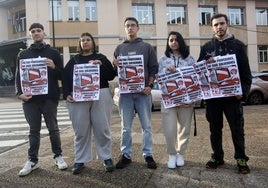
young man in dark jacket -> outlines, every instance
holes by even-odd
[[[33,170],[37,168],[38,158],[38,152],[40,144],[40,135],[42,115],[43,115],[46,125],[48,129],[51,143],[52,150],[54,154],[55,162],[59,169],[63,170],[67,169],[67,165],[62,157],[61,141],[60,136],[57,120],[57,109],[60,93],[58,84],[58,80],[61,80],[63,68],[63,63],[60,56],[59,52],[52,48],[47,44],[45,44],[44,39],[45,34],[43,25],[39,23],[34,23],[29,27],[30,34],[34,42],[30,47],[22,51],[18,54],[17,63],[16,84],[17,94],[18,98],[22,100],[23,109],[25,117],[28,123],[30,128],[29,135],[29,139],[28,160],[21,171],[19,172],[19,176],[24,176],[29,174]],[[49,93],[41,95],[32,95],[28,93],[23,92],[21,83],[20,74],[20,60],[24,59],[37,58],[39,57],[44,58],[47,68],[48,92]]]
[[[224,152],[222,146],[223,113],[224,113],[228,122],[230,127],[235,151],[234,158],[236,159],[239,172],[243,174],[248,174],[250,170],[247,164],[248,158],[245,153],[244,124],[242,100],[245,100],[249,92],[252,80],[248,59],[245,49],[245,45],[243,43],[227,32],[228,28],[228,17],[224,14],[216,14],[211,19],[212,28],[214,32],[214,37],[202,47],[198,61],[205,60],[209,63],[214,61],[213,57],[221,55],[234,54],[236,55],[243,95],[239,96],[218,98],[206,100],[206,116],[210,126],[210,139],[213,152],[211,159],[206,163],[206,168],[215,169],[219,166],[224,164]]]

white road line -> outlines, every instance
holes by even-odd
[[[0,141],[0,147],[8,147],[9,146],[10,147],[18,145],[26,142],[28,140],[22,139],[20,140],[12,140],[4,141]]]

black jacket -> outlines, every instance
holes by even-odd
[[[39,57],[52,59],[55,65],[55,69],[52,69],[48,67],[48,94],[44,95],[35,95],[29,100],[35,100],[54,99],[58,100],[60,95],[58,80],[62,80],[63,67],[63,63],[61,57],[59,53],[56,49],[51,48],[49,44],[34,43],[28,48],[22,51],[18,54],[17,60],[16,81],[16,87],[17,95],[21,95],[22,93],[20,75],[19,65],[20,59],[37,58]]]
[[[99,60],[103,63],[100,67],[100,88],[108,88],[109,86],[108,80],[109,81],[110,81],[114,79],[116,75],[116,71],[113,67],[111,63],[107,58],[107,57],[102,54],[98,53],[100,54],[94,54],[87,56],[83,56],[79,54],[74,56],[67,64],[64,69],[63,86],[63,97],[64,99],[73,92],[73,73],[74,65],[77,64],[82,64],[87,63],[91,60]]]
[[[248,58],[246,52],[245,46],[240,40],[236,39],[235,39],[233,35],[229,35],[225,40],[220,41],[215,37],[213,37],[211,41],[207,42],[201,49],[199,57],[197,61],[201,61],[210,58],[208,57],[213,57],[221,55],[221,56],[229,54],[234,54],[236,55],[239,72],[240,76],[241,84],[243,95],[243,99],[245,100],[249,92],[251,86],[252,80],[251,70],[250,70]]]

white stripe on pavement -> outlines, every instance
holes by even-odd
[[[0,143],[0,147],[8,147],[9,145],[9,147],[18,145],[26,142],[28,140],[22,139],[20,140],[15,140],[1,141]]]

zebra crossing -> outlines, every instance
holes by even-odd
[[[0,153],[2,153],[23,144],[29,141],[28,140],[29,127],[25,119],[21,104],[22,103],[8,103],[4,105],[1,105],[0,112]],[[58,111],[58,123],[60,131],[61,131],[70,126],[71,126],[71,122],[69,119],[68,111],[64,103],[64,102],[60,103],[59,102]],[[48,135],[48,131],[44,122],[44,119],[42,119],[42,125],[40,135],[41,138],[46,136]]]

